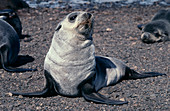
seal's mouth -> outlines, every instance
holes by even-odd
[[[84,26],[85,29],[90,28],[91,28],[92,24],[92,23],[91,19],[86,19],[88,20],[83,21],[79,24],[78,24],[77,28]]]
[[[88,19],[84,21],[83,21],[77,25],[77,28],[81,34],[87,34],[92,30],[93,26],[92,23],[93,25],[92,19]]]

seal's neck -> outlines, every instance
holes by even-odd
[[[80,48],[94,43],[93,42],[91,35],[85,35],[79,34],[76,32],[73,33],[73,31],[69,33],[69,31],[65,32],[66,31],[60,31],[58,34],[56,31],[55,35],[57,35],[53,37],[56,37],[54,39],[55,41],[59,41],[68,44],[66,45],[70,45],[70,47],[76,47],[76,48],[80,47]]]
[[[55,55],[55,56],[54,60],[58,55],[58,58],[62,58],[65,61],[73,61],[71,60],[76,61],[74,60],[78,61],[81,61],[83,59],[88,59],[89,57],[93,58],[91,57],[95,58],[94,55],[95,49],[93,43],[93,41],[89,39],[87,39],[83,41],[78,39],[76,34],[72,33],[63,33],[59,32],[61,33],[55,33],[53,38],[51,46],[49,52],[50,54]]]

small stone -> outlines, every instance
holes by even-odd
[[[105,30],[109,32],[113,30],[111,28],[107,28],[107,29]]]
[[[21,95],[17,96],[20,98],[23,98],[23,96]]]
[[[159,50],[163,50],[162,46]]]
[[[7,93],[11,98],[13,95],[10,91],[9,93]]]
[[[129,40],[133,40],[131,41],[135,40],[139,40],[138,39],[137,37],[131,37],[130,35]],[[135,43],[136,43],[136,42],[135,41]]]
[[[124,98],[120,98],[121,101],[125,101],[125,99]]]
[[[3,74],[1,74],[1,77],[4,78],[6,76]]]
[[[36,110],[40,110],[42,108],[40,107],[36,107]]]
[[[136,69],[139,67],[135,66],[133,68],[134,70],[138,70]]]
[[[49,18],[50,21],[54,20],[52,19],[54,18]]]
[[[131,45],[134,46],[132,45],[136,45],[136,42],[133,42]]]
[[[0,74],[4,73],[3,72],[3,70],[0,70]]]

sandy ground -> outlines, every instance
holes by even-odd
[[[54,9],[23,9],[18,11],[19,16],[22,22],[23,30],[23,34],[27,34],[31,36],[21,40],[20,55],[27,55],[31,56],[36,60],[20,67],[29,68],[36,68],[39,70],[35,72],[15,73],[9,73],[0,68],[0,110],[7,111],[15,110],[18,111],[29,111],[38,110],[40,111],[45,110],[49,111],[54,110],[78,110],[76,111],[85,110],[89,111],[110,110],[130,111],[133,110],[162,111],[166,111],[170,110],[169,94],[170,58],[170,42],[161,43],[147,44],[142,43],[139,39],[141,32],[137,29],[137,25],[143,23],[149,22],[153,15],[159,10],[167,7],[153,6],[132,6],[130,7],[101,9],[95,10],[89,10],[95,17],[95,22],[94,33],[93,37],[96,50],[96,55],[99,55],[115,57],[122,60],[130,67],[134,69],[139,72],[148,72],[152,71],[155,72],[166,73],[168,76],[163,76],[143,79],[133,80],[125,80],[118,84],[104,88],[100,92],[106,96],[112,99],[119,100],[125,100],[130,103],[123,105],[112,105],[98,104],[92,103],[85,101],[83,97],[71,98],[59,96],[43,98],[31,98],[12,96],[12,97],[7,93],[10,91],[26,92],[35,91],[43,89],[44,85],[43,67],[44,61],[45,56],[49,49],[51,42],[52,37],[56,26],[62,20],[64,16],[73,11],[74,10]]]

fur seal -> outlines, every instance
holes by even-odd
[[[170,29],[169,31],[170,27],[170,9],[165,10],[163,9],[159,11],[157,11],[159,12],[155,14],[151,21],[151,22],[148,23],[144,25],[138,25],[138,27],[141,31],[142,30],[141,40],[145,43],[149,43],[160,42],[164,41],[162,42],[169,41],[170,39]]]
[[[16,60],[17,61],[19,57],[18,56],[20,46],[19,39],[18,35],[14,29],[10,24],[5,21],[1,19],[0,20],[0,67],[1,67],[5,70],[9,72],[21,72],[30,71],[34,71],[37,69],[30,69],[14,68],[10,67],[14,64],[16,64]],[[21,62],[23,62],[22,60]]]
[[[22,38],[22,27],[21,22],[17,14],[14,10],[10,9],[3,9],[5,10],[0,10],[0,19],[2,19],[9,23],[15,30],[19,36],[19,38]]]
[[[26,93],[10,92],[14,95],[21,95],[27,97],[46,97],[58,95],[68,96],[71,97],[82,96],[88,101],[92,101],[96,103],[99,103],[115,105],[119,105],[129,103],[126,101],[112,100],[98,93],[99,90],[104,87],[115,84],[124,79],[137,79],[149,77],[159,76],[164,75],[159,73],[148,73],[140,74],[136,72],[128,67],[121,61],[115,58],[99,56],[95,56],[95,49],[92,37],[94,20],[93,19],[93,15],[87,12],[79,11],[77,12],[73,12],[67,15],[58,25],[55,31],[50,48],[46,56],[44,64],[44,73],[46,80],[45,87],[42,91]]]

